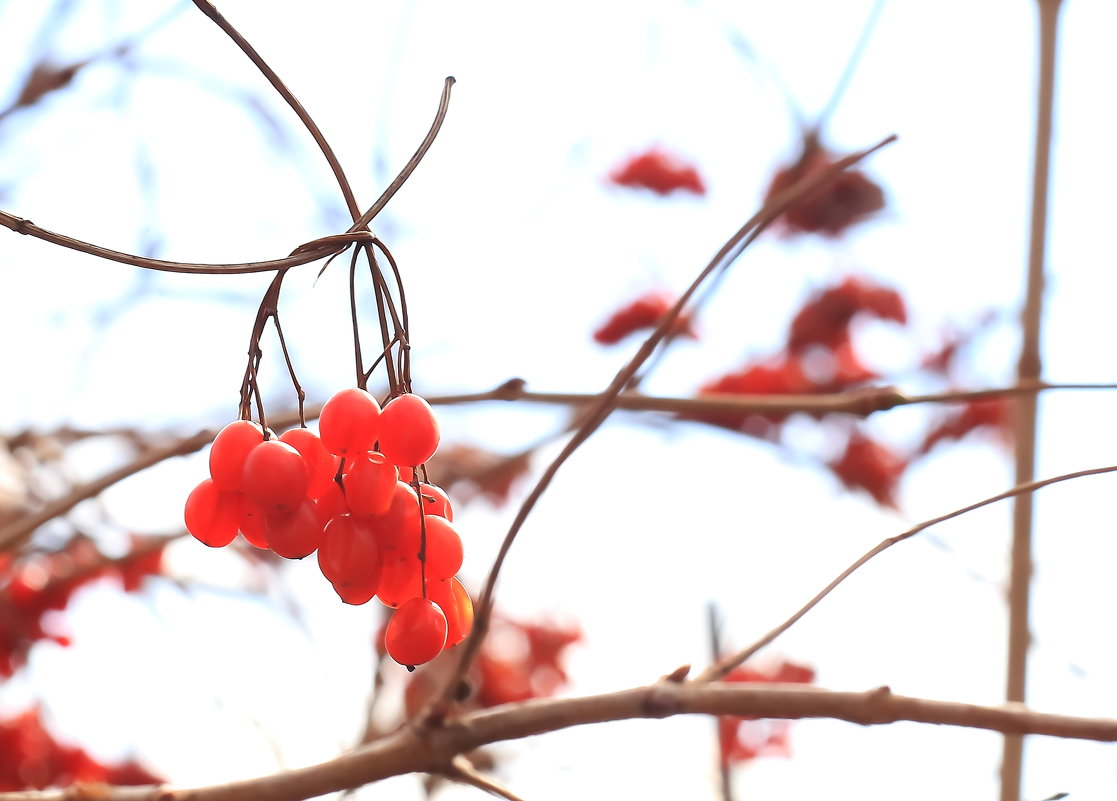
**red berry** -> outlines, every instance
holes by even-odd
[[[373,449],[380,431],[380,406],[372,395],[360,388],[349,388],[335,393],[325,404],[320,414],[319,423],[321,441],[330,452],[340,456],[351,456]]]
[[[248,500],[242,493],[238,493],[240,500],[240,506],[239,529],[241,534],[248,543],[256,547],[265,550],[269,548],[264,532],[264,514],[260,507]]]
[[[469,634],[472,627],[474,612],[472,601],[461,582],[456,577],[445,581],[427,582],[428,597],[442,608],[447,620],[447,639],[444,647],[448,648],[460,642]]]
[[[392,615],[385,632],[385,647],[388,655],[401,664],[410,667],[428,662],[441,652],[447,639],[447,621],[445,615],[438,605],[424,598],[415,598],[402,606]]]
[[[387,551],[394,551],[396,555],[417,556],[420,544],[420,513],[417,496],[412,488],[403,482],[397,481],[394,488],[392,501],[387,512],[382,515],[366,518],[369,524],[375,529],[382,548]]]
[[[313,502],[323,527],[335,517],[348,514],[350,511],[344,494],[339,484],[335,480],[328,489],[320,496],[314,499]]]
[[[318,562],[323,575],[335,585],[373,585],[372,591],[374,595],[381,576],[380,550],[374,531],[360,519],[349,515],[342,515],[332,519],[325,527],[318,551]]]
[[[446,492],[440,487],[433,484],[425,483],[420,486],[419,492],[423,502],[423,510],[425,515],[436,515],[451,521],[453,520],[453,509]]]
[[[408,393],[398,396],[385,404],[381,417],[380,450],[389,460],[398,465],[414,467],[425,463],[436,451],[440,438],[439,428],[430,405],[420,396]]]
[[[396,466],[387,460],[383,453],[369,451],[352,457],[352,462],[343,478],[346,499],[349,507],[353,514],[365,516],[383,515],[388,512],[392,502],[396,486],[398,472]]]
[[[352,584],[346,585],[336,584],[332,584],[333,588],[343,602],[353,605],[362,605],[368,602],[375,596],[377,589],[378,581],[374,581],[366,584]]]
[[[442,517],[434,516],[427,516],[422,519],[425,526],[426,540],[425,544],[426,574],[428,579],[447,580],[454,576],[462,566],[463,558],[463,547],[461,539],[451,523]]]
[[[389,557],[384,561],[377,596],[386,607],[398,608],[411,600],[422,596],[422,566],[416,555],[408,557]]]
[[[239,493],[221,491],[212,479],[205,479],[190,493],[185,503],[184,514],[186,528],[195,538],[210,547],[222,547],[229,544],[235,537],[238,532],[241,503]]]
[[[222,491],[236,491],[242,489],[242,471],[245,460],[251,451],[265,440],[264,432],[260,425],[248,420],[238,420],[224,426],[216,436],[212,444],[209,457],[210,476]]]
[[[307,496],[309,478],[305,461],[296,449],[286,443],[274,439],[258,444],[249,454],[244,463],[243,478],[244,491],[247,498],[261,507],[265,513],[294,511]]]
[[[279,439],[295,448],[303,457],[308,473],[308,483],[307,496],[315,500],[327,492],[337,473],[339,460],[325,448],[317,434],[306,428],[293,428],[283,433]]]
[[[301,559],[312,553],[319,547],[323,534],[322,524],[311,501],[305,500],[292,511],[267,514],[264,521],[264,534],[269,546],[277,555],[291,559]]]

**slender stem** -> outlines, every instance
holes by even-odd
[[[710,681],[722,678],[734,668],[742,664],[789,629],[850,576],[881,553],[898,543],[910,538],[931,527],[1000,501],[1032,494],[1037,490],[1050,485],[1084,477],[1117,472],[1117,465],[1077,471],[1037,481],[1029,481],[1004,492],[921,523],[900,534],[882,541],[849,566],[813,598],[790,617],[749,646],[721,660],[696,677],[694,681]]]
[[[352,231],[364,228],[382,209],[414,171],[433,143],[439,131],[447,113],[452,87],[456,80],[452,76],[448,76],[444,81],[443,91],[435,118],[426,136],[412,157],[389,186],[367,211],[358,218],[350,229]]]
[[[310,134],[325,157],[338,183],[352,217],[356,218],[360,211],[350,184],[338,159],[319,128],[301,103],[256,50],[208,0],[193,0],[194,4],[209,18],[242,50],[293,110]]]
[[[852,81],[852,77],[862,57],[881,14],[884,4],[884,0],[875,0],[861,31],[858,39],[849,57],[826,105],[809,131],[807,135],[816,137],[820,135],[823,128],[836,110],[845,92]]]
[[[1037,93],[1037,111],[1026,297],[1022,315],[1022,340],[1017,382],[1037,381],[1042,373],[1040,346],[1044,286],[1048,191],[1054,99],[1057,22],[1062,0],[1039,0],[1040,63]],[[1016,497],[1014,505],[1009,594],[1009,620],[1006,689],[1006,701],[1023,702],[1026,696],[1027,658],[1030,643],[1029,616],[1032,563],[1033,502],[1030,493]],[[1023,395],[1017,399],[1015,432],[1016,458],[1015,472],[1017,485],[1032,481],[1035,473],[1037,426],[1037,396]],[[1023,737],[1009,734],[1005,737],[1001,769],[1001,801],[1020,801],[1022,787]]]

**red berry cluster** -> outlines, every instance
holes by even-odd
[[[252,421],[239,419],[221,429],[210,450],[210,477],[196,487],[185,502],[185,523],[191,534],[209,547],[227,546],[239,533],[251,544],[294,560],[317,552],[318,566],[344,602],[359,605],[376,598],[395,610],[386,630],[385,646],[389,655],[405,666],[423,664],[466,637],[472,622],[472,603],[455,575],[463,563],[463,544],[452,523],[453,513],[447,496],[437,485],[420,482],[416,469],[430,459],[439,445],[439,427],[429,404],[416,394],[400,394],[381,407],[375,398],[362,388],[349,388],[333,395],[321,410],[318,435],[305,428],[290,429],[277,438]]]
[[[628,335],[637,331],[654,329],[675,304],[676,300],[669,292],[654,289],[627,303],[616,311],[601,325],[594,332],[593,337],[596,342],[603,345],[613,345],[625,339]],[[672,331],[673,335],[697,339],[688,315],[684,314],[676,319]]]
[[[761,756],[790,756],[789,728],[791,723],[786,720],[759,719],[730,716],[720,716],[718,720],[719,747],[721,764],[725,765],[746,762]],[[747,666],[737,667],[722,680],[731,683],[812,684],[816,673],[809,667],[785,661],[767,670],[757,670]]]
[[[646,188],[659,195],[667,195],[677,191],[688,191],[697,195],[705,195],[706,186],[696,167],[657,147],[653,147],[645,152],[629,157],[609,174],[609,180],[616,185],[632,188]]]
[[[81,783],[88,786],[97,784],[128,785],[162,784],[163,780],[133,761],[111,764],[102,764],[82,748],[58,742],[45,727],[39,709],[33,708],[11,717],[0,718],[0,792],[7,792],[56,786],[63,787]],[[91,797],[94,791],[87,791]]]
[[[100,552],[93,541],[83,536],[77,536],[58,552],[33,554],[26,558],[14,559],[9,554],[0,554],[0,682],[25,664],[31,647],[38,641],[49,640],[63,646],[70,645],[69,637],[60,632],[56,615],[67,607],[78,590],[96,581],[107,578],[117,580],[125,591],[137,591],[147,576],[161,574],[163,543],[134,539],[132,552],[124,558],[109,559]]]
[[[817,189],[788,208],[781,217],[781,222],[787,234],[816,233],[832,237],[841,235],[846,229],[884,208],[884,194],[880,187],[859,170],[850,169],[839,173]],[[802,153],[795,163],[776,172],[766,192],[766,201],[806,177],[825,170],[836,162],[837,158],[812,137],[804,143]]]

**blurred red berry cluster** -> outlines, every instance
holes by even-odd
[[[791,756],[789,739],[790,722],[786,720],[775,720],[730,716],[720,716],[718,720],[719,755],[723,766],[746,762],[761,756]],[[759,670],[745,666],[734,669],[722,681],[733,683],[809,684],[814,682],[815,674],[811,668],[784,661],[769,670]]]
[[[885,378],[861,359],[855,334],[859,320],[876,320],[905,327],[908,322],[907,304],[899,292],[864,275],[849,274],[811,293],[792,317],[781,349],[773,355],[754,359],[698,386],[697,396],[788,396],[839,393],[867,387]],[[897,508],[900,481],[913,460],[928,453],[937,443],[959,439],[977,430],[995,431],[1002,442],[1009,443],[1009,403],[995,398],[949,408],[929,423],[922,444],[907,453],[870,435],[858,420],[843,415],[844,427],[830,427],[829,436],[845,436],[828,448],[838,455],[819,460],[846,488],[863,491],[884,508]],[[599,344],[612,344],[635,332],[651,330],[674,303],[670,295],[657,289],[622,305],[593,334]],[[776,410],[717,409],[679,412],[678,417],[724,428],[771,442],[780,442],[784,425],[792,413]],[[912,375],[953,383],[958,354],[976,332],[952,331],[930,356],[924,356]],[[677,331],[693,336],[690,318],[680,320]]]
[[[28,651],[35,642],[46,639],[67,646],[70,640],[58,631],[51,631],[50,616],[63,610],[78,589],[95,581],[106,578],[117,580],[125,591],[137,591],[145,577],[162,573],[162,543],[135,539],[131,554],[119,559],[107,559],[87,537],[75,537],[60,551],[15,559],[7,554],[0,554],[0,676],[10,676],[25,662]]]
[[[97,761],[81,748],[60,743],[45,729],[39,709],[31,709],[10,718],[0,720],[0,790],[4,792],[52,787],[64,787],[76,784],[140,785],[159,784],[164,781],[133,761],[114,764],[104,764]]]
[[[858,169],[848,169],[841,172],[787,209],[779,220],[786,234],[817,233],[828,236],[836,236],[884,207],[884,197],[882,189]],[[770,201],[774,196],[802,179],[825,170],[836,162],[837,158],[821,144],[817,136],[805,136],[799,158],[792,164],[778,170],[770,183],[764,201]]]
[[[644,152],[628,157],[609,173],[609,181],[616,185],[629,188],[646,189],[660,195],[668,195],[677,191],[686,191],[699,195],[706,194],[706,186],[696,167],[658,147],[652,147]]]
[[[598,344],[607,345],[617,344],[634,332],[654,330],[675,304],[678,299],[666,291],[653,288],[617,309],[594,331],[593,338]],[[671,332],[672,336],[685,336],[697,340],[689,316],[683,313],[675,321]]]
[[[564,664],[566,649],[582,640],[583,634],[578,625],[548,621],[520,621],[498,614],[493,616],[490,631],[467,678],[470,689],[469,696],[462,703],[462,709],[476,709],[552,696],[566,685],[569,679]],[[446,671],[454,666],[453,661],[436,660],[428,669],[416,672],[410,679],[406,695],[408,712],[412,714],[422,707],[444,678]]]

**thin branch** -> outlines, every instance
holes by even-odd
[[[443,771],[442,775],[453,780],[468,784],[492,795],[511,801],[524,801],[520,796],[516,795],[480,772],[476,768],[465,755],[459,754],[450,761],[450,769]]]
[[[49,503],[41,509],[22,516],[0,528],[0,552],[13,549],[24,543],[39,526],[68,512],[79,503],[96,496],[109,487],[133,475],[170,458],[196,452],[211,442],[217,432],[206,430],[168,445],[150,449],[133,461],[94,480],[77,486],[66,495]]]
[[[858,559],[806,604],[788,619],[749,646],[719,661],[694,678],[695,682],[704,682],[718,680],[743,663],[790,628],[816,606],[825,597],[855,572],[878,555],[896,544],[912,537],[933,526],[1000,501],[1032,493],[1044,487],[1072,479],[1117,472],[1117,465],[1077,471],[1041,480],[1024,483],[1002,493],[921,523],[896,536],[884,540]]]
[[[405,727],[370,744],[321,764],[247,780],[191,789],[152,787],[96,788],[99,801],[297,801],[372,783],[389,777],[417,772],[437,773],[456,756],[495,742],[515,740],[583,725],[625,720],[662,718],[685,714],[728,715],[786,719],[836,719],[866,726],[906,721],[1019,734],[1036,734],[1071,739],[1117,743],[1117,720],[1041,713],[1016,704],[985,706],[894,695],[886,686],[863,692],[841,692],[797,685],[698,684],[663,681],[655,684],[601,695],[558,699],[542,699],[496,707],[449,720],[437,728]],[[45,791],[0,793],[0,801],[74,801],[73,789]]]
[[[100,258],[152,270],[167,272],[209,274],[240,274],[272,271],[306,264],[342,251],[349,245],[323,238],[321,248],[305,250],[306,245],[296,249],[296,255],[274,260],[239,263],[198,263],[169,261],[140,256],[117,251],[44,229],[28,220],[0,210],[0,224],[16,233],[30,236],[60,246]]]
[[[1039,0],[1040,54],[1028,262],[1024,307],[1021,316],[1021,351],[1018,364],[1018,383],[1037,381],[1042,374],[1040,347],[1045,271],[1046,230],[1054,97],[1057,26],[1061,0]],[[1018,497],[1014,505],[1008,598],[1009,612],[1006,681],[1006,700],[1017,703],[1025,700],[1028,652],[1031,642],[1029,618],[1032,568],[1033,505],[1031,495]],[[1014,437],[1016,483],[1031,481],[1035,475],[1038,399],[1033,395],[1024,395],[1017,400]],[[1001,769],[1001,801],[1020,800],[1024,742],[1018,737],[1005,737]]]
[[[339,161],[321,131],[301,103],[256,50],[208,0],[193,0],[195,6],[218,26],[247,56],[294,111],[314,140],[326,159],[337,181],[351,215],[355,218],[359,213],[359,208],[350,184]]]
[[[456,672],[445,686],[433,713],[437,716],[447,708],[454,691],[467,672],[486,634],[492,612],[495,584],[511,546],[527,518],[561,467],[577,448],[593,434],[615,409],[617,397],[643,364],[673,328],[679,315],[703,282],[716,271],[727,268],[765,227],[796,202],[830,180],[837,174],[895,140],[894,134],[867,149],[839,160],[826,169],[805,177],[774,197],[728,240],[659,322],[655,329],[632,358],[617,374],[611,383],[587,409],[578,428],[558,455],[543,472],[521,506],[500,547],[480,597],[472,633],[464,643]]]
[[[397,176],[370,208],[356,220],[350,230],[358,230],[367,226],[384,207],[414,171],[433,143],[447,114],[452,87],[457,80],[452,76],[448,76],[444,81],[443,91],[434,121],[426,136],[415,153]]]

